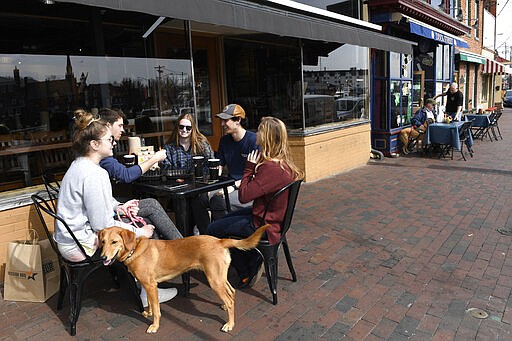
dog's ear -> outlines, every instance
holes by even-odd
[[[128,250],[132,250],[135,246],[136,237],[135,233],[126,229],[120,228],[121,231],[119,233],[122,239],[123,239],[123,243],[126,249]]]
[[[100,230],[98,233],[98,248],[102,248],[103,231],[104,230]]]

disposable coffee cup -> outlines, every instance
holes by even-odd
[[[193,159],[194,165],[194,169],[195,177],[198,178],[202,178],[204,174],[204,164],[205,158],[202,156],[194,156]]]
[[[220,160],[218,159],[208,159],[208,163],[209,175],[210,180],[218,180],[219,176],[219,172]]]
[[[131,166],[135,164],[135,155],[129,154],[123,156],[125,166]]]

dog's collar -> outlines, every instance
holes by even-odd
[[[122,261],[123,262],[128,260],[134,253],[139,243],[140,242],[138,238],[137,239],[134,247]]]
[[[130,252],[126,258],[127,259],[128,259],[132,256],[135,251],[136,247],[134,247]]]

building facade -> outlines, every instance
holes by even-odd
[[[470,47],[462,36],[469,33],[469,28],[445,12],[438,4],[421,1],[378,0],[369,2],[371,22],[378,23],[382,25],[388,34],[416,42],[412,54],[401,54],[390,51],[375,51],[373,61],[373,89],[374,108],[371,119],[372,123],[372,146],[387,155],[396,155],[401,146],[398,137],[400,131],[411,124],[411,119],[415,112],[423,106],[424,100],[442,92],[454,80],[456,72],[454,60],[455,50]]]
[[[150,0],[143,3],[136,1],[49,1],[23,0],[15,4],[5,3],[1,5],[3,32],[11,32],[4,41],[0,53],[0,118],[5,140],[2,158],[2,177],[0,191],[36,184],[42,169],[54,166],[42,164],[38,136],[48,132],[62,132],[62,141],[70,141],[73,111],[78,108],[94,111],[103,107],[118,107],[127,114],[132,130],[149,138],[151,143],[161,147],[170,129],[169,122],[183,111],[195,113],[200,128],[216,150],[221,134],[220,125],[215,116],[225,104],[235,102],[243,106],[249,117],[249,129],[255,129],[261,117],[271,115],[281,118],[289,127],[295,159],[306,172],[306,181],[312,180],[363,164],[369,156],[369,48],[375,48],[405,53],[411,49],[410,43],[381,33],[380,26],[324,9],[291,2],[267,6],[246,1],[239,2],[177,1]],[[330,157],[318,144],[318,135],[328,134],[332,140],[334,131],[339,142],[348,138],[347,159],[332,155],[332,167],[315,167],[316,162]],[[65,155],[69,145],[62,143],[57,150],[65,160],[71,161],[73,155]],[[353,9],[331,8],[352,15]],[[64,172],[66,167],[62,162],[56,172]],[[15,146],[27,146],[22,154]],[[21,159],[23,163],[15,167],[11,165]],[[353,140],[357,140],[357,148],[353,148]]]
[[[31,217],[29,195],[39,188],[41,173],[47,169],[62,176],[74,157],[70,151],[74,109],[81,108],[94,112],[102,107],[121,108],[128,117],[127,129],[145,137],[146,143],[159,147],[164,144],[178,115],[184,112],[194,113],[199,126],[216,151],[221,134],[220,123],[215,116],[227,103],[239,103],[247,112],[249,129],[255,130],[261,118],[269,115],[281,118],[287,126],[294,160],[306,172],[306,182],[366,164],[370,154],[370,116],[371,108],[370,61],[372,51],[393,51],[400,54],[412,54],[412,42],[383,34],[381,26],[359,19],[367,19],[367,6],[356,2],[314,7],[290,1],[269,1],[264,3],[247,1],[154,0],[138,1],[83,0],[55,1],[21,0],[0,3],[0,27],[5,34],[0,49],[0,137],[2,141],[0,179],[0,217],[9,231],[0,242],[23,238],[27,229],[36,223]]]
[[[397,155],[400,147],[398,135],[402,128],[410,126],[412,116],[423,104],[424,100],[445,91],[451,82],[458,82],[460,91],[464,94],[464,110],[484,110],[488,108],[501,105],[502,76],[506,71],[505,67],[494,59],[496,3],[491,1],[453,1],[435,0],[429,1],[375,0],[369,2],[370,21],[382,25],[387,34],[416,42],[412,55],[403,55],[390,51],[377,51],[373,53],[372,78],[373,109],[371,113],[372,129],[372,146],[387,155]],[[440,97],[438,109],[442,112],[446,98]]]

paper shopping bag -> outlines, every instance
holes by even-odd
[[[4,299],[16,301],[44,302],[58,291],[60,278],[60,270],[58,258],[51,246],[49,240],[34,241],[36,242],[24,241],[14,241],[8,243],[4,287]]]

